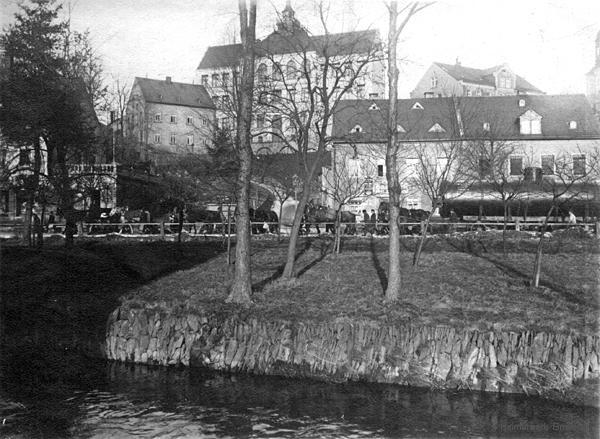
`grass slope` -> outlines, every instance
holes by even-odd
[[[589,239],[564,241],[557,247],[555,238],[547,243],[546,250],[555,252],[544,255],[541,288],[530,288],[527,282],[533,266],[535,241],[524,244],[521,238],[511,241],[507,257],[494,249],[501,248],[496,237],[487,237],[487,243],[480,236],[476,241],[469,238],[451,241],[446,238],[434,238],[428,245],[429,251],[423,254],[420,266],[416,269],[411,266],[413,241],[405,241],[406,251],[402,253],[403,290],[401,300],[391,306],[383,302],[387,265],[387,239],[356,239],[345,242],[345,252],[338,256],[330,254],[332,240],[323,238],[301,240],[298,258],[299,277],[289,283],[278,280],[285,260],[286,244],[272,241],[253,241],[252,272],[254,285],[253,306],[242,311],[224,303],[231,280],[231,267],[227,268],[225,255],[221,255],[188,270],[179,271],[142,286],[126,295],[126,303],[133,307],[155,305],[163,309],[189,311],[205,309],[221,312],[237,312],[269,318],[296,320],[319,320],[341,318],[364,319],[391,324],[415,324],[448,325],[460,328],[511,330],[542,330],[567,333],[596,334],[598,330],[598,282],[599,264],[596,241]]]

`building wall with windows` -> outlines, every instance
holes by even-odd
[[[327,50],[333,62],[350,72],[360,66],[361,73],[347,94],[347,98],[365,98],[380,99],[385,97],[386,85],[385,58],[373,59],[363,66],[361,62],[363,55],[380,42],[377,31],[359,31],[328,35],[310,35],[295,17],[295,13],[288,2],[277,23],[275,31],[257,43],[259,53],[255,63],[255,91],[257,98],[254,110],[255,116],[252,129],[254,148],[257,153],[278,151],[281,146],[280,137],[292,138],[295,134],[291,123],[283,115],[295,112],[300,113],[305,109],[310,98],[306,75],[302,70],[307,63],[313,85],[318,84],[322,68],[323,50]],[[222,46],[212,46],[208,48],[196,71],[196,83],[201,84],[206,88],[217,106],[217,120],[220,126],[233,126],[236,89],[242,50],[241,43]]]
[[[134,140],[138,150],[138,156],[141,161],[150,161],[158,164],[169,161],[171,157],[186,153],[206,153],[213,136],[215,120],[215,107],[204,87],[192,84],[175,83],[168,77],[163,81],[137,77],[132,87],[126,110],[125,123],[126,136]]]
[[[439,151],[447,151],[450,144],[458,144],[466,157],[477,158],[479,150],[486,151],[503,146],[508,153],[500,165],[503,173],[509,181],[535,179],[536,172],[547,179],[575,179],[585,176],[585,181],[596,185],[600,184],[600,127],[584,95],[562,95],[552,96],[540,95],[536,96],[477,97],[398,100],[397,128],[400,143],[399,176],[403,190],[403,207],[430,210],[432,206],[422,187],[414,184],[415,170],[419,165],[416,148],[424,148],[431,158],[430,162],[443,168],[448,159]],[[335,116],[333,131],[337,159],[345,161],[340,166],[361,170],[359,177],[370,181],[370,190],[358,199],[373,195],[385,201],[388,197],[385,176],[385,161],[386,139],[385,134],[387,101],[345,101],[340,112]],[[350,165],[347,160],[358,160],[359,164]],[[470,173],[478,172],[474,162]],[[589,196],[596,202],[597,191]]]
[[[500,96],[520,94],[543,94],[543,92],[512,71],[508,65],[500,65],[485,69],[479,69],[463,66],[459,63],[452,65],[434,62],[424,74],[410,94],[411,98],[424,98],[458,96]]]

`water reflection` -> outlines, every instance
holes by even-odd
[[[40,385],[37,391],[27,383],[4,379],[0,393],[0,415],[4,422],[0,429],[0,436],[29,437],[127,438],[133,437],[188,438],[207,437],[495,437],[500,436],[535,437],[596,437],[598,429],[598,409],[571,406],[522,396],[499,396],[476,393],[448,393],[360,383],[332,384],[277,378],[219,374],[193,369],[171,369],[127,366],[113,363],[107,365],[89,362],[86,366],[85,379],[74,375],[72,387],[63,382],[60,386]]]

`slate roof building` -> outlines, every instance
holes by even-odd
[[[594,66],[586,75],[586,94],[597,116],[600,118],[600,30],[596,36],[595,45],[595,62]]]
[[[512,95],[512,96],[400,99],[398,103],[397,127],[403,153],[400,161],[405,165],[400,172],[409,178],[417,159],[413,152],[415,145],[430,145],[432,150],[435,145],[451,142],[461,142],[466,146],[489,142],[503,142],[512,144],[512,154],[505,164],[507,172],[512,178],[523,178],[527,173],[527,168],[539,168],[549,179],[555,172],[557,160],[568,156],[574,173],[589,171],[593,160],[597,160],[600,143],[600,125],[594,116],[591,106],[584,95]],[[352,158],[368,161],[369,166],[359,166],[363,173],[361,177],[373,180],[373,193],[382,199],[387,199],[387,185],[385,173],[386,121],[388,106],[388,100],[349,100],[343,102],[334,119],[333,127],[334,147],[337,152],[337,160],[348,160],[349,156],[341,151],[351,151]],[[430,209],[427,198],[417,187],[406,191],[405,207]],[[434,159],[444,161],[445,157],[438,157]]]
[[[125,131],[128,136],[136,140],[138,157],[142,161],[150,161],[156,164],[167,162],[174,154],[191,153],[204,153],[212,138],[215,109],[214,103],[204,87],[200,85],[174,82],[168,77],[164,80],[151,79],[136,77],[132,86],[125,113]]]
[[[261,40],[257,40],[256,51],[255,88],[260,96],[255,109],[255,120],[253,124],[253,137],[255,151],[259,152],[263,149],[272,151],[278,137],[272,133],[287,135],[289,124],[284,115],[290,111],[289,107],[296,106],[300,112],[309,100],[309,93],[304,66],[307,65],[313,80],[317,82],[322,69],[319,61],[325,57],[334,58],[342,64],[351,64],[353,55],[358,58],[380,46],[379,34],[374,29],[322,35],[311,35],[295,16],[295,12],[288,1],[273,32]],[[240,65],[242,48],[241,43],[208,47],[196,71],[196,82],[206,87],[217,107],[217,121],[220,127],[233,128],[233,106]],[[365,65],[347,98],[385,98],[385,59],[379,59]]]
[[[543,92],[522,77],[513,72],[511,68],[506,64],[495,66],[485,69],[481,69],[463,66],[458,61],[454,65],[435,62],[431,65],[417,84],[415,88],[410,94],[411,98],[461,96],[497,96],[521,94],[543,94]]]

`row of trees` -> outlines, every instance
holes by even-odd
[[[16,189],[26,192],[26,237],[31,241],[31,222],[33,207],[36,202],[43,204],[50,202],[58,205],[67,221],[67,242],[72,242],[74,206],[90,181],[95,177],[93,172],[72,172],[69,163],[93,163],[98,147],[99,123],[95,111],[103,102],[106,91],[102,84],[102,70],[100,62],[90,43],[88,34],[71,30],[69,18],[62,18],[61,7],[52,0],[33,0],[28,4],[22,4],[13,24],[1,35],[0,41],[5,51],[5,58],[0,73],[0,130],[4,141],[21,151],[13,157],[7,157],[4,163],[3,175],[5,183],[12,182]]]

